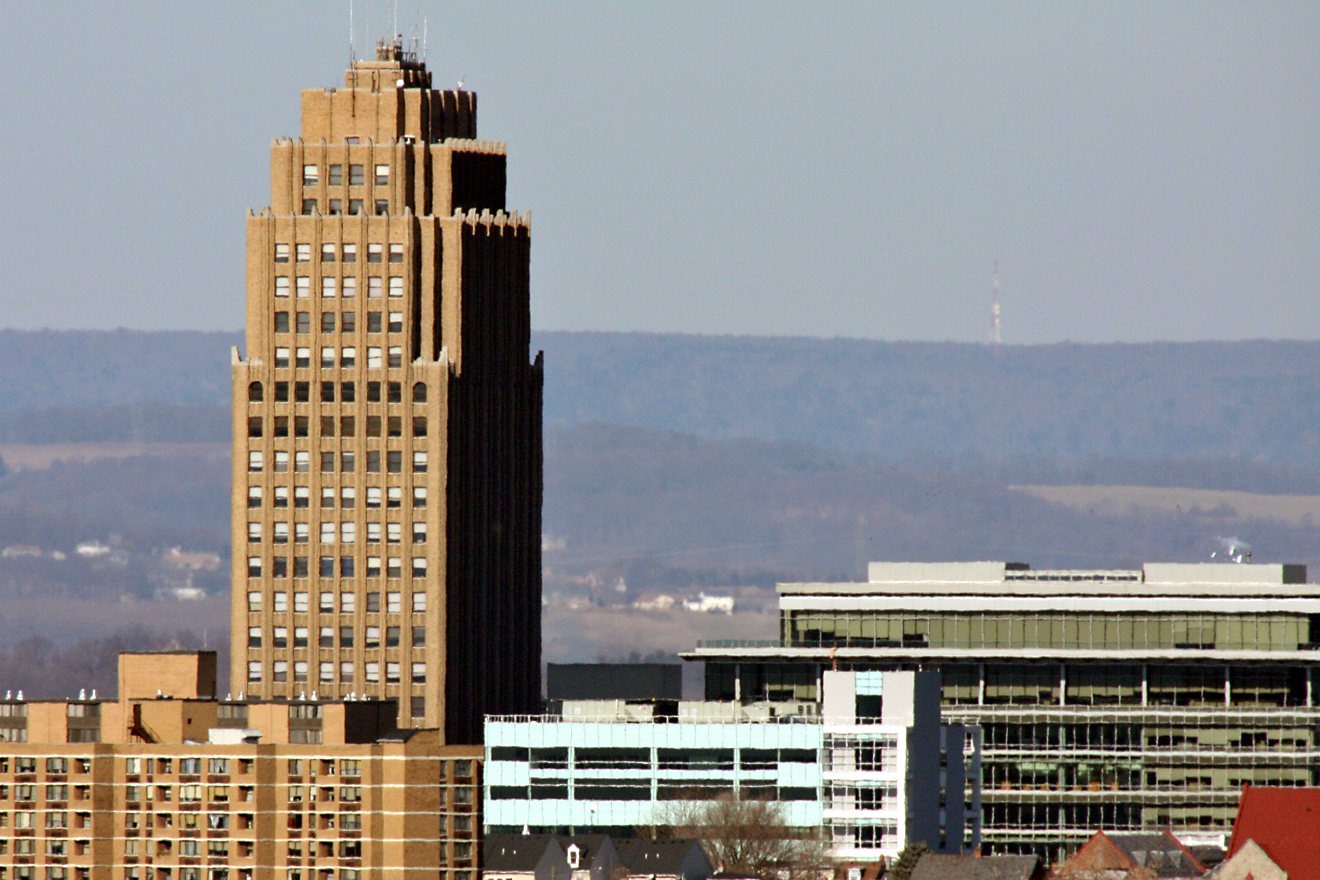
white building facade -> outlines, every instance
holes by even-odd
[[[979,730],[939,724],[939,677],[931,674],[826,672],[825,704],[793,702],[744,706],[735,703],[681,702],[676,717],[655,716],[650,707],[610,702],[565,703],[560,716],[487,717],[484,821],[488,832],[620,832],[668,823],[677,803],[728,797],[769,799],[780,803],[786,824],[806,832],[820,832],[836,859],[894,857],[909,840],[922,840],[939,852],[963,852],[979,845]]]

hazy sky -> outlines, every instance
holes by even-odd
[[[1320,3],[688,3],[468,3],[400,4],[400,31],[427,17],[429,61],[438,88],[462,79],[480,95],[480,136],[509,142],[509,206],[533,211],[533,318],[537,328],[986,340],[992,265],[999,260],[1005,342],[1182,340],[1261,337],[1320,338]],[[299,89],[341,84],[348,56],[348,2],[80,2],[9,4],[0,61],[7,258],[0,262],[4,325],[15,327],[236,329],[243,323],[243,212],[268,204],[269,139],[297,134]],[[386,29],[386,3],[355,0],[359,55]]]

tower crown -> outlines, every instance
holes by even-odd
[[[307,89],[302,92],[302,140],[306,143],[372,142],[382,144],[410,139],[422,143],[434,143],[449,138],[476,138],[476,95],[472,92],[453,90],[438,91],[431,88],[431,75],[415,52],[406,51],[401,43],[382,40],[377,44],[375,60],[355,60],[346,71],[344,89]]]

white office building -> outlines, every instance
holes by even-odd
[[[788,826],[822,834],[834,858],[867,861],[896,855],[908,841],[922,840],[939,852],[964,852],[980,844],[980,730],[939,723],[939,675],[930,673],[826,671],[821,703],[795,701],[745,705],[735,702],[678,702],[676,716],[657,714],[656,705],[606,701],[568,701],[555,716],[488,716],[485,728],[484,823],[488,832],[627,833],[636,828],[666,824],[676,802],[728,797],[772,799],[780,803]]]

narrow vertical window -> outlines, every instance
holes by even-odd
[[[333,243],[325,243],[321,245],[321,263],[332,263],[336,261],[336,245]]]
[[[319,184],[319,167],[313,164],[303,165],[303,186],[315,186]]]
[[[375,167],[375,186],[387,186],[389,183],[389,172],[390,166],[387,164],[377,164]]]

